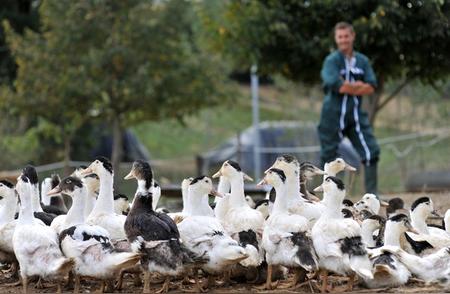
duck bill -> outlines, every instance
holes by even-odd
[[[434,216],[437,217],[443,217],[437,212],[439,211],[434,210],[430,213]]]
[[[257,187],[261,187],[265,185],[267,185],[267,181],[264,179],[263,179],[258,183],[256,185]]]
[[[407,231],[415,234],[421,234],[414,228],[413,228],[411,224],[408,224],[407,227]]]
[[[356,168],[348,164],[346,164],[344,169],[348,171],[352,171],[352,172],[356,171]]]
[[[312,191],[317,192],[323,192],[323,185],[321,185],[317,187]]]
[[[315,175],[323,175],[326,173],[322,170],[317,168],[317,169],[314,170]]]
[[[224,196],[223,194],[213,189],[212,189],[209,194],[210,195],[216,197],[223,198]]]
[[[47,192],[47,196],[52,196],[59,195],[62,191],[58,185],[57,187],[56,187],[51,190]]]
[[[244,172],[243,174],[244,180],[247,180],[252,182],[253,180],[253,178],[252,178],[246,174]]]
[[[80,175],[83,176],[90,175],[88,174],[94,173],[91,166],[90,166],[85,169],[81,171],[80,170]]]
[[[389,205],[389,203],[385,201],[381,200],[380,201],[380,205],[383,207],[388,207]]]
[[[220,178],[222,175],[222,173],[220,169],[219,171],[215,173],[212,177],[213,178]]]
[[[131,170],[124,178],[125,180],[129,180],[135,178],[134,170]]]

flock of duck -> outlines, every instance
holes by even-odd
[[[242,171],[238,163],[228,160],[212,178],[219,178],[218,189],[214,190],[212,179],[206,176],[185,179],[182,183],[183,210],[176,212],[169,212],[157,207],[161,192],[150,165],[144,161],[134,161],[131,171],[124,179],[137,179],[137,191],[130,205],[126,196],[113,194],[113,167],[108,159],[100,156],[88,166],[76,169],[72,175],[61,180],[55,175],[42,181],[40,191],[37,171],[31,166],[25,166],[15,185],[5,180],[0,181],[0,262],[10,268],[2,274],[9,274],[27,292],[29,282],[34,281],[37,287],[43,287],[43,280],[56,283],[59,293],[63,284],[79,293],[83,279],[101,280],[100,291],[121,289],[124,274],[133,275],[136,285],[143,282],[143,293],[150,293],[152,282],[164,283],[158,292],[167,292],[174,286],[183,287],[183,283],[194,283],[194,292],[203,292],[217,286],[240,282],[260,284],[257,289],[295,288],[308,284],[324,292],[333,291],[328,273],[348,278],[346,290],[351,290],[356,281],[369,288],[394,287],[406,284],[413,276],[426,282],[447,286],[450,276],[450,210],[445,214],[443,226],[429,226],[426,221],[429,216],[436,213],[430,197],[421,197],[413,203],[409,212],[405,210],[401,199],[392,199],[389,204],[379,200],[376,195],[366,194],[356,204],[347,199],[344,184],[336,175],[342,170],[355,170],[340,158],[326,164],[323,171],[307,162],[301,164],[292,155],[283,155],[265,172],[263,180],[259,184],[273,187],[264,200],[255,201],[244,194],[244,180],[253,180]],[[323,176],[323,183],[312,192],[307,190],[307,182],[315,176]],[[68,210],[63,195],[71,197],[71,205]],[[385,217],[380,215],[380,206],[387,206]],[[288,284],[278,285],[279,280],[292,279]],[[210,205],[209,196],[216,197]],[[316,195],[323,191],[322,200]]]

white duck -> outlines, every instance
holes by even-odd
[[[0,262],[5,263],[12,263],[12,271],[14,275],[18,271],[18,265],[14,253],[12,241],[13,236],[17,221],[14,218],[17,205],[17,199],[15,190],[13,184],[5,180],[1,180],[0,183]]]
[[[365,284],[370,288],[393,287],[397,287],[406,284],[411,275],[411,274],[407,267],[394,255],[384,250],[387,247],[393,247],[400,248],[400,244],[401,236],[407,231],[414,231],[406,215],[400,214],[389,219],[386,223],[384,233],[385,244],[380,248],[369,250],[369,254],[373,265],[373,279],[365,279]]]
[[[306,272],[315,271],[318,267],[318,263],[308,228],[308,220],[302,216],[288,213],[288,199],[285,193],[286,181],[286,177],[283,170],[272,168],[267,171],[263,180],[259,183],[260,185],[267,184],[273,186],[276,190],[276,196],[272,212],[266,222],[264,229],[262,240],[262,245],[265,251],[266,260],[268,264],[267,279],[264,289],[272,289],[272,267],[278,265],[295,269],[296,272],[292,286],[296,286],[296,284],[306,278]]]
[[[450,236],[445,230],[436,227],[428,226],[426,222],[429,216],[433,215],[439,217],[440,217],[434,208],[433,201],[428,197],[422,197],[415,200],[411,206],[410,214],[412,226],[421,234],[430,234],[440,236],[447,235],[449,238]]]
[[[214,199],[215,205],[214,212],[216,217],[222,222],[226,221],[225,217],[228,212],[229,208],[229,201],[230,201],[229,197],[224,197],[220,198],[216,198]],[[224,177],[220,176],[218,185],[217,190],[220,193],[224,195],[230,193],[230,184],[228,180]]]
[[[425,281],[426,283],[430,283],[434,282],[443,285],[447,289],[449,288],[450,274],[450,248],[446,247],[442,248],[436,252],[423,257],[420,257],[406,252],[397,246],[385,246],[383,249],[384,251],[395,255],[409,270],[412,273],[420,279]]]
[[[300,170],[300,165],[298,161],[294,156],[288,155],[279,156],[271,168],[277,168],[282,170],[286,176],[286,192],[288,204],[288,209],[290,213],[300,215],[308,219],[311,228],[320,217],[325,208],[322,202],[313,202],[305,199],[301,196],[300,189],[300,180],[299,176]]]
[[[56,216],[55,214],[44,212],[41,205],[40,196],[38,176],[35,167],[28,165],[23,168],[22,172],[29,181],[31,187],[33,198],[31,199],[32,203],[32,207],[34,216],[39,219],[44,223],[49,226],[53,220]]]
[[[381,206],[388,206],[388,203],[379,200],[377,196],[375,194],[367,193],[359,200],[359,201],[354,204],[355,209],[358,211],[367,210],[373,214],[378,215],[380,210]]]
[[[215,178],[222,176],[230,182],[231,190],[229,198],[229,209],[222,223],[226,230],[239,244],[245,248],[249,256],[248,258],[241,261],[240,264],[246,267],[255,267],[260,265],[264,258],[264,253],[261,247],[259,246],[263,230],[264,218],[260,212],[254,209],[250,208],[245,199],[244,188],[244,178],[251,180],[249,176],[243,173],[238,163],[228,160],[223,163],[221,169],[212,177]]]
[[[402,248],[409,253],[423,256],[435,252],[444,247],[450,246],[450,235],[445,230],[438,228],[427,226],[426,220],[430,215],[435,213],[432,200],[428,197],[421,197],[412,204],[410,213],[412,225],[417,232],[417,233],[405,233],[406,242]]]
[[[86,186],[87,190],[87,196],[85,200],[84,214],[85,218],[86,219],[92,211],[95,205],[99,191],[100,183],[99,177],[95,174],[89,174],[83,177],[77,177],[82,179],[84,185]]]
[[[45,279],[49,278],[58,280],[58,292],[61,292],[59,280],[67,274],[71,270],[74,263],[73,259],[64,257],[60,249],[57,235],[55,231],[49,227],[43,226],[34,218],[33,213],[32,200],[35,196],[29,180],[26,176],[22,175],[18,178],[16,189],[19,194],[21,205],[19,216],[13,237],[13,246],[15,254],[20,266],[20,274],[22,279],[23,291],[27,294],[28,277],[34,276],[38,276]]]
[[[361,230],[359,224],[351,218],[343,218],[341,211],[341,206],[342,202],[345,197],[345,187],[341,180],[335,177],[327,177],[321,186],[324,192],[324,196],[323,201],[326,208],[319,220],[315,224],[311,232],[314,245],[317,254],[319,258],[320,267],[323,271],[323,280],[322,291],[326,291],[327,287],[327,280],[328,270],[342,275],[351,275],[348,285],[348,290],[352,290],[354,275],[355,273],[365,279],[372,279],[371,264],[361,239]]]
[[[379,234],[382,233],[382,229],[385,225],[386,220],[382,217],[378,215],[373,215],[363,220],[363,221],[361,225],[361,232],[362,240],[366,247],[366,248],[375,247],[380,244],[377,244],[377,240],[383,240],[383,238],[378,238]]]
[[[138,187],[136,192],[148,192],[152,193],[153,197],[153,209],[156,210],[161,194],[161,189],[154,179],[153,171],[152,170],[150,164],[145,161],[141,160],[136,160],[133,164],[132,168],[128,175],[126,175],[124,179],[127,180],[132,179],[136,179],[138,183]]]
[[[193,180],[189,186],[189,206],[195,209],[189,210],[182,222],[178,224],[181,239],[188,249],[200,256],[206,253],[207,262],[201,268],[209,274],[207,282],[207,287],[214,282],[213,276],[222,273],[232,265],[248,257],[244,248],[242,247],[226,233],[219,220],[212,216],[209,211],[201,208],[197,209],[194,208],[205,206],[203,199],[204,195],[213,194],[219,195],[214,191],[211,179],[203,176]]]
[[[91,165],[81,172],[82,175],[93,173],[97,174],[100,180],[100,188],[98,197],[94,207],[86,221],[86,224],[97,225],[105,229],[109,232],[111,239],[122,239],[126,238],[124,227],[126,216],[117,214],[114,211],[113,188],[113,172],[111,163],[106,157],[98,157]]]
[[[74,258],[75,262],[74,272],[76,276],[75,281],[75,293],[79,292],[80,284],[80,277],[86,276],[96,278],[102,280],[102,291],[104,288],[104,281],[115,277],[123,269],[132,266],[138,262],[140,258],[140,254],[129,252],[125,252],[115,251],[109,237],[109,233],[101,227],[94,225],[88,225],[84,223],[84,215],[85,201],[88,196],[87,190],[84,183],[79,178],[73,177],[67,177],[61,181],[59,185],[52,190],[48,192],[49,195],[63,193],[72,198],[72,205],[65,219],[64,225],[59,237],[62,251],[66,257]]]
[[[331,162],[325,163],[324,168],[324,180],[329,176],[334,176],[334,177],[340,172],[345,170],[354,172],[355,170],[356,172],[356,168],[352,166],[347,163],[341,158],[337,158]]]

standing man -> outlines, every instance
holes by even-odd
[[[367,113],[361,110],[362,96],[372,94],[377,85],[375,75],[367,57],[360,53],[353,50],[353,45],[355,38],[355,33],[352,25],[344,22],[338,22],[334,29],[334,37],[338,49],[327,56],[324,62],[321,74],[325,96],[321,114],[320,123],[318,128],[321,145],[321,156],[322,164],[334,160],[337,156],[338,145],[344,136],[348,137],[358,152],[365,168],[365,188],[367,193],[377,193],[377,167],[380,151],[369,122]]]

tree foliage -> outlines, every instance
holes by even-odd
[[[92,1],[49,0],[43,2],[39,10],[41,19],[41,35],[28,30],[23,37],[5,25],[9,42],[20,70],[14,88],[10,96],[14,101],[15,110],[24,115],[39,116],[61,128],[63,134],[74,133],[84,122],[95,120],[106,123],[114,129],[115,145],[112,153],[116,164],[120,158],[122,130],[126,126],[145,120],[159,120],[167,118],[181,118],[202,108],[221,102],[224,97],[223,84],[226,70],[218,57],[205,50],[200,38],[199,29],[193,3],[185,1],[149,1],[145,0],[111,1],[104,0]]]
[[[355,48],[370,58],[380,83],[379,94],[383,91],[384,81],[391,79],[404,79],[406,83],[417,78],[426,83],[434,83],[438,80],[446,78],[450,72],[450,2],[446,0],[398,0],[341,1],[321,0],[316,1],[290,0],[244,1],[227,1],[222,8],[223,14],[216,19],[205,14],[204,21],[211,30],[210,35],[215,38],[217,49],[227,52],[237,67],[248,68],[253,62],[257,62],[263,73],[280,73],[291,79],[311,83],[319,83],[319,73],[324,58],[334,47],[332,29],[338,21],[347,21],[354,25],[357,36]],[[379,99],[375,99],[374,112],[384,105]]]

